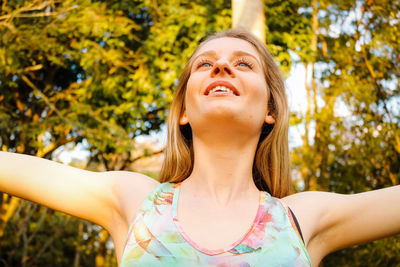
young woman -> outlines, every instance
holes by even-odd
[[[250,34],[239,30],[229,30],[209,37],[199,45],[185,67],[170,111],[168,141],[160,180],[161,184],[141,174],[128,172],[89,172],[30,156],[1,152],[0,157],[0,190],[99,224],[109,231],[113,239],[120,266],[303,266],[318,265],[323,257],[334,250],[400,233],[400,210],[396,204],[400,202],[400,186],[360,194],[348,195],[320,192],[307,192],[290,195],[290,169],[288,147],[288,110],[283,82],[275,63],[263,44]]]

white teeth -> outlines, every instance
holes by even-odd
[[[224,86],[216,86],[216,87],[209,91],[209,94],[219,91],[222,92],[229,92],[233,94],[233,91],[228,88]]]

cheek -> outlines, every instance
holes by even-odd
[[[194,94],[195,96],[193,88],[190,87],[189,83],[188,81],[187,88],[185,95],[185,105],[186,117],[190,120],[189,118],[191,118],[193,113],[197,113],[193,111],[196,109],[196,105],[197,107],[195,100]]]
[[[198,89],[201,85],[201,80],[196,73],[192,74],[191,74],[188,80],[187,85],[187,92],[192,92],[198,90]]]
[[[200,80],[195,76],[197,75],[191,75],[187,83],[187,85],[185,97],[186,105],[190,105],[188,106],[195,104],[196,97],[198,94],[201,87],[201,85],[198,80]]]
[[[267,115],[268,109],[268,89],[264,86],[257,85],[259,86],[254,85],[254,89],[249,100],[250,100],[250,103],[246,103],[249,108],[250,113],[252,117],[257,119],[258,120],[264,120],[266,113]]]
[[[248,84],[249,87],[253,89],[250,91],[252,101],[260,102],[264,103],[268,101],[269,93],[268,89],[265,84],[262,80],[257,81],[256,79],[252,84]]]

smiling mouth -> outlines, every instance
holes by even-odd
[[[230,82],[224,81],[216,81],[212,83],[205,89],[204,95],[208,96],[211,95],[230,95],[239,96],[239,94],[237,90]]]
[[[230,89],[224,86],[218,86],[213,89],[209,91],[207,95],[208,95],[218,92],[225,92],[230,93],[234,95],[234,92]]]

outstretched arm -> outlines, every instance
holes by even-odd
[[[117,223],[130,221],[134,215],[135,209],[140,203],[146,194],[157,182],[143,175],[129,172],[94,172],[82,170],[48,160],[26,155],[6,152],[0,152],[0,191],[23,198],[98,224],[109,230]]]
[[[285,198],[286,203],[294,209],[296,215],[298,215],[301,227],[305,230],[307,237],[305,237],[308,249],[313,251],[316,261],[320,260],[329,253],[342,248],[371,241],[400,233],[400,186],[392,187],[358,194],[348,195],[320,192],[306,192],[290,196]]]

